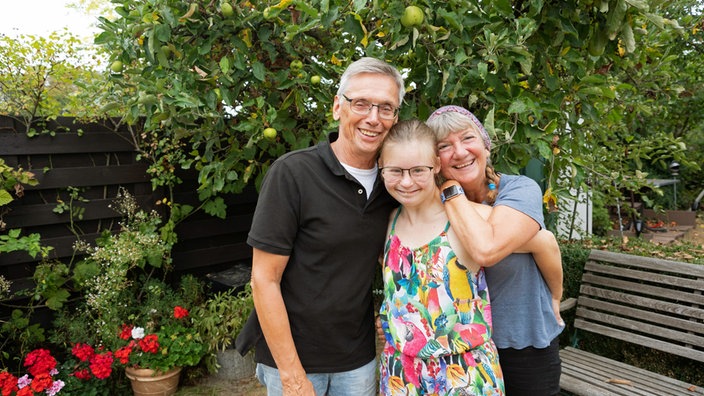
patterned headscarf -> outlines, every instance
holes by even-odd
[[[453,105],[447,105],[449,106],[444,106],[434,111],[429,117],[427,121],[429,121],[438,116],[444,113],[448,113],[453,112],[458,113],[465,116],[471,120],[475,125],[480,133],[486,149],[490,151],[491,149],[491,141],[489,137],[488,133],[485,128],[475,115],[468,110],[462,107]]]

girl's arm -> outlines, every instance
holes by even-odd
[[[564,323],[561,318],[560,313],[560,302],[562,298],[563,290],[563,270],[561,258],[561,253],[555,237],[550,231],[543,229],[536,234],[533,238],[520,248],[520,251],[524,251],[532,254],[537,265],[552,295],[552,307],[556,318],[560,324]]]

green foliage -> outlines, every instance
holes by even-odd
[[[15,367],[19,369],[21,363],[18,358],[23,356],[32,349],[32,347],[45,341],[45,332],[40,323],[31,323],[30,320],[34,307],[30,306],[27,310],[13,309],[9,318],[7,321],[1,321],[0,332],[3,341],[0,344],[0,351],[2,351],[0,358],[3,367]]]
[[[217,361],[217,352],[229,347],[234,339],[243,327],[253,308],[253,304],[251,292],[251,287],[248,283],[243,291],[237,292],[233,289],[218,293],[212,296],[202,305],[193,310],[192,314],[195,319],[199,332],[207,342],[207,349],[208,353],[205,357],[204,361],[207,371],[211,373],[217,372],[220,367]]]
[[[58,214],[68,213],[70,221],[69,226],[70,229],[79,239],[82,234],[80,228],[76,225],[75,220],[82,220],[85,210],[86,209],[77,203],[86,203],[90,201],[80,196],[80,194],[82,189],[70,186],[65,189],[67,189],[69,196],[69,201],[66,202],[57,197],[57,205],[52,211]]]
[[[657,23],[678,28],[677,23],[653,14],[646,4],[621,0],[588,2],[554,0],[546,2],[415,2],[424,14],[422,25],[405,27],[398,22],[408,4],[400,0],[371,2],[285,0],[280,2],[231,2],[234,16],[223,15],[219,2],[158,0],[151,1],[113,0],[117,19],[101,19],[102,32],[96,39],[125,69],[110,80],[117,87],[110,96],[113,108],[124,108],[128,123],[144,121],[143,156],[151,161],[150,173],[155,187],[181,182],[174,171],[193,168],[199,172],[199,195],[210,215],[225,216],[225,204],[216,198],[223,193],[237,192],[253,181],[259,183],[272,160],[288,151],[310,145],[335,127],[330,110],[340,73],[350,62],[364,55],[382,58],[399,67],[406,76],[407,94],[400,118],[426,118],[436,107],[452,103],[468,107],[480,117],[496,142],[495,165],[502,171],[517,173],[532,158],[542,159],[548,168],[547,183],[559,195],[568,195],[569,187],[583,184],[590,175],[632,175],[632,166],[613,159],[622,157],[612,144],[602,151],[598,146],[626,125],[603,117],[623,87],[611,76],[600,72],[621,55],[633,58],[642,49],[634,44],[641,34],[632,28]],[[598,35],[605,50],[601,56],[589,56],[588,41]],[[280,132],[274,140],[263,138],[263,131],[270,126]],[[643,177],[628,181],[633,188],[645,183]],[[311,75],[321,76],[321,84],[310,84]],[[554,187],[560,173],[571,176]],[[605,121],[616,126],[604,128]]]
[[[579,293],[579,287],[584,266],[589,255],[590,250],[584,246],[581,242],[573,241],[562,241],[560,244],[561,255],[563,264],[563,275],[564,297],[577,297]]]
[[[27,236],[21,236],[21,230],[17,229],[12,229],[7,232],[7,234],[0,235],[0,253],[8,253],[18,251],[26,251],[30,256],[34,258],[38,255],[45,258],[53,248],[41,246],[40,239],[41,238],[39,234],[33,233]]]
[[[21,167],[16,169],[6,164],[5,160],[0,157],[0,209],[14,200],[12,193],[19,197],[23,196],[24,190],[24,185],[36,186],[38,182],[32,172],[27,171],[23,171]],[[0,220],[0,230],[4,229],[5,224]]]
[[[26,132],[31,135],[42,132],[50,132],[43,129],[37,130],[35,126],[43,127],[45,121],[63,115],[85,116],[97,114],[100,107],[95,100],[95,94],[86,89],[100,76],[87,65],[99,67],[100,59],[97,55],[86,50],[79,39],[68,32],[53,32],[47,37],[39,37],[28,35],[21,35],[17,38],[0,35],[0,104],[0,114],[13,116],[20,120],[26,128]]]

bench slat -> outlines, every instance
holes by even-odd
[[[633,377],[629,376],[626,379],[623,372],[617,373],[619,377],[609,376],[600,370],[599,366],[594,367],[594,363],[584,361],[583,356],[577,361],[571,361],[561,355],[565,366],[563,369],[561,377],[561,388],[565,390],[579,390],[581,395],[584,388],[591,391],[585,394],[608,394],[628,396],[639,395],[652,395],[652,393],[645,393],[632,385],[613,382],[609,382],[609,380],[625,380],[634,381]],[[608,386],[608,390],[604,389]]]
[[[640,282],[646,281],[658,285],[665,285],[674,286],[691,290],[699,290],[704,289],[704,278],[685,278],[682,274],[672,275],[668,275],[663,273],[643,270],[639,270],[602,264],[592,262],[585,266],[585,277],[589,272],[597,273],[601,275],[610,275],[605,279],[611,279],[615,276],[622,278],[634,279]],[[659,271],[668,271],[665,267]]]
[[[664,341],[681,345],[693,345],[700,348],[704,348],[704,337],[699,336],[674,328],[666,328],[660,325],[656,324],[655,325],[633,320],[607,313],[590,310],[583,307],[577,307],[577,316],[584,321],[604,324],[622,330],[630,332],[634,334],[639,334],[649,338],[657,338],[664,339]]]
[[[704,329],[702,325],[694,321],[675,317],[659,313],[652,310],[640,309],[632,307],[627,307],[614,303],[601,300],[592,299],[587,296],[580,296],[580,304],[583,308],[587,308],[599,311],[604,311],[617,313],[620,315],[653,323],[665,326],[699,334],[704,335]]]
[[[590,322],[577,318],[574,323],[575,327],[581,329],[640,345],[688,358],[697,361],[704,362],[704,351],[700,351],[678,345],[668,342],[657,340],[630,332],[616,329],[606,326]]]
[[[674,300],[680,303],[689,303],[699,305],[704,305],[704,295],[698,295],[693,293],[694,290],[704,290],[704,280],[687,282],[690,284],[689,289],[681,290],[677,290],[672,288],[676,282],[663,286],[649,284],[641,282],[644,277],[638,278],[633,278],[637,281],[629,281],[616,279],[597,275],[585,272],[582,279],[582,284],[588,284],[604,286],[611,288],[635,292],[639,295],[651,296],[660,299]],[[666,275],[654,274],[666,278]],[[691,280],[683,279],[681,283]]]
[[[564,367],[560,383],[562,389],[582,395],[704,395],[704,389],[685,382],[674,379],[587,352],[568,347],[560,351],[560,356]],[[632,385],[617,384],[605,382],[610,379],[620,379],[632,381]]]
[[[658,299],[642,297],[631,294],[608,290],[587,285],[580,286],[580,293],[594,297],[601,298],[611,301],[614,301],[646,309],[683,316],[700,320],[704,320],[704,309],[686,306],[681,304],[668,302]]]
[[[624,264],[630,266],[660,271],[664,271],[681,274],[690,277],[704,278],[704,265],[696,265],[674,261],[660,259],[649,257],[631,255],[611,252],[598,250],[592,250],[589,257],[589,262],[602,261],[618,264]]]

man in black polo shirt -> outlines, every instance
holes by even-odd
[[[288,153],[274,162],[264,179],[248,240],[253,249],[252,286],[255,308],[255,314],[238,338],[236,344],[242,354],[254,345],[258,377],[270,394],[299,395],[376,395],[375,331],[371,288],[379,255],[383,248],[389,213],[397,204],[386,192],[376,167],[377,152],[387,132],[397,122],[398,110],[405,92],[402,77],[396,69],[383,61],[364,57],[349,66],[343,75],[333,106],[333,117],[340,122],[338,130],[316,146]]]

